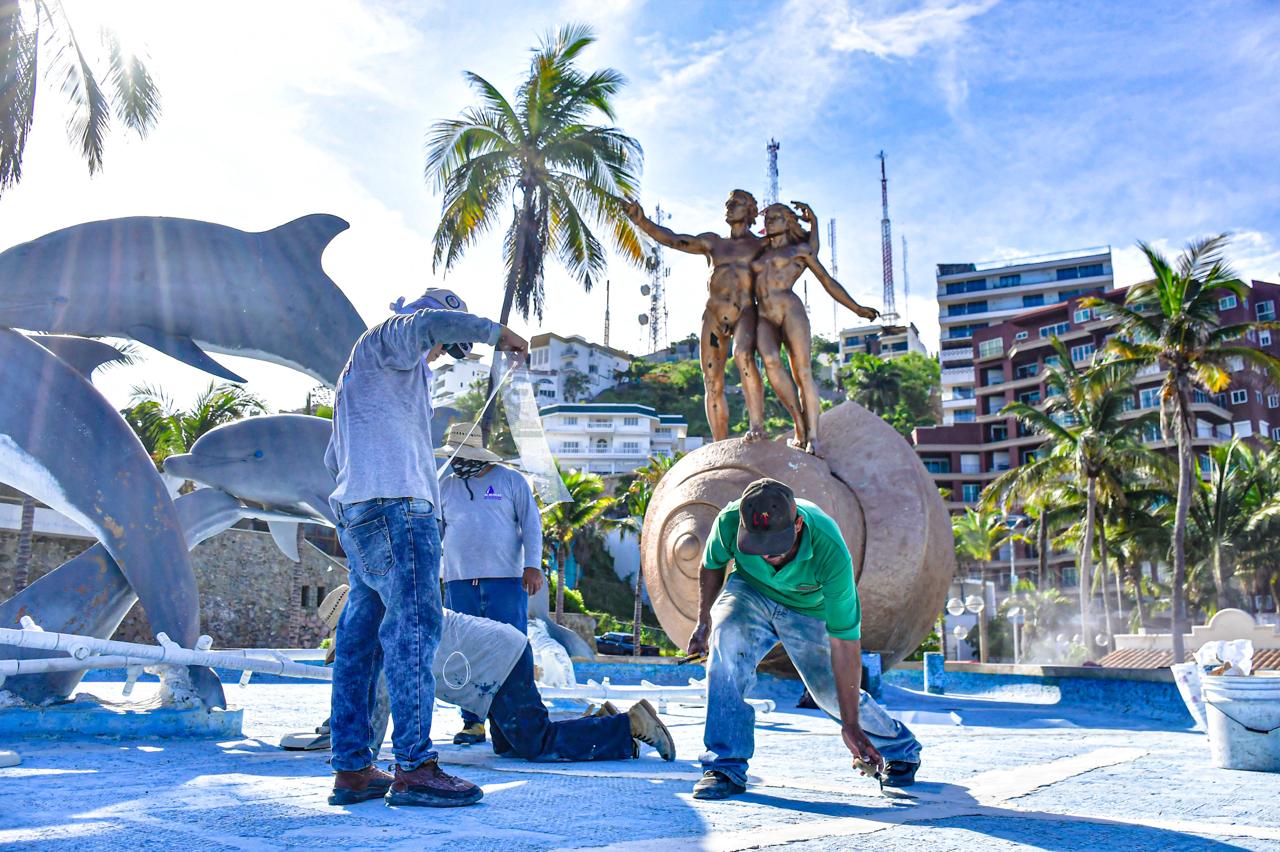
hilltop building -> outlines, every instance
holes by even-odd
[[[628,473],[646,464],[650,456],[671,456],[694,449],[702,444],[702,438],[688,438],[688,425],[680,415],[660,415],[650,406],[624,403],[590,403],[586,404],[558,404],[544,407],[540,411],[548,442],[552,451],[565,466],[605,475]]]
[[[480,359],[479,355],[469,354],[464,359],[451,361],[432,368],[431,391],[432,406],[439,407],[451,405],[470,391],[476,382],[487,382],[491,366]]]
[[[860,352],[877,356],[886,360],[892,359],[911,352],[927,355],[927,349],[921,341],[918,330],[913,323],[904,326],[890,326],[890,331],[886,333],[884,323],[874,323],[842,330],[839,336],[839,364],[848,364],[852,359],[854,354]]]
[[[589,342],[579,335],[564,337],[551,332],[532,336],[529,351],[529,364],[539,403],[577,402],[590,399],[606,389],[614,386],[629,367],[633,359],[625,352],[606,346]]]

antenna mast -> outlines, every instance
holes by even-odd
[[[668,311],[665,299],[665,279],[670,275],[670,268],[665,264],[663,249],[660,244],[653,242],[644,265],[649,276],[649,283],[641,286],[641,295],[649,297],[649,309],[647,313],[640,315],[640,324],[647,327],[651,351],[655,352],[667,342]],[[659,225],[669,216],[656,204],[652,221]]]
[[[832,217],[829,221],[828,234],[828,240],[830,255],[830,272],[832,277],[838,280],[837,235],[836,219]],[[838,318],[838,304],[833,300],[832,305],[833,327],[833,338],[838,339],[840,332]]]
[[[909,324],[909,284],[908,261],[907,241],[904,233],[901,238],[902,244],[902,258],[903,270],[904,292],[904,301],[903,318],[904,324]]]
[[[883,304],[881,315],[883,321],[890,324],[894,323],[898,318],[896,310],[893,271],[891,229],[888,209],[887,192],[887,183],[884,152],[880,151],[878,155],[881,166],[882,212],[881,228],[882,244],[883,292]]]
[[[605,308],[603,343],[607,348],[610,344],[610,330],[611,326],[610,317],[610,307],[611,283],[608,278],[606,281],[606,310]]]

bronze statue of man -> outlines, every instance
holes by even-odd
[[[705,407],[713,442],[729,438],[729,419],[725,390],[725,371],[731,351],[741,372],[744,395],[749,410],[763,410],[763,383],[755,359],[756,318],[752,282],[752,262],[764,247],[764,240],[749,231],[758,216],[758,206],[753,194],[743,190],[733,190],[725,204],[725,219],[731,230],[728,238],[709,232],[696,235],[678,234],[649,220],[636,200],[628,199],[626,214],[648,236],[664,246],[683,252],[704,255],[712,267],[708,286],[709,292],[701,330],[701,362],[705,391]],[[752,440],[763,437],[761,424],[753,421],[745,438]]]

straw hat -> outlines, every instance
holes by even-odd
[[[501,457],[483,447],[481,434],[478,428],[472,431],[469,424],[457,423],[449,426],[442,446],[435,450],[435,456],[443,458],[452,458],[456,454],[457,458],[494,463],[503,461]]]

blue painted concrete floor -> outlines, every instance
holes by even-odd
[[[794,694],[758,722],[754,782],[747,795],[714,804],[691,800],[703,730],[700,709],[669,707],[665,718],[676,738],[681,759],[668,765],[648,749],[640,760],[616,763],[534,764],[496,758],[484,747],[441,746],[443,765],[485,787],[485,800],[475,807],[444,811],[386,808],[380,801],[336,809],[324,803],[331,784],[326,753],[287,753],[274,747],[281,733],[310,729],[326,715],[328,685],[307,684],[228,686],[228,699],[244,707],[244,740],[224,742],[159,741],[0,742],[21,752],[23,765],[0,771],[0,845],[11,848],[252,850],[290,848],[500,850],[595,848],[666,851],[675,849],[912,850],[982,849],[1121,850],[1280,849],[1280,775],[1219,770],[1210,766],[1205,736],[1165,723],[1045,705],[916,693],[889,687],[885,702],[924,742],[924,763],[912,802],[883,798],[873,783],[852,771],[835,723],[812,711],[793,710]],[[433,728],[446,743],[459,726],[455,709],[438,705]],[[86,684],[104,698],[118,697],[119,683]]]

